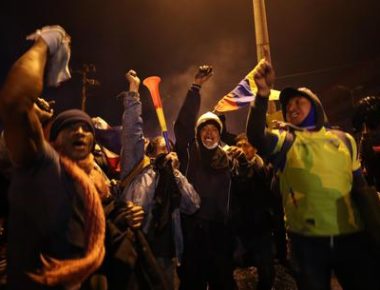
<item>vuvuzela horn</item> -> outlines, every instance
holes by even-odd
[[[159,84],[161,80],[161,78],[157,76],[151,76],[149,77],[148,77],[143,80],[143,84],[147,87],[150,92],[156,112],[159,123],[161,128],[162,134],[165,140],[167,150],[170,152],[170,146],[167,129],[166,122],[163,109],[160,95],[159,90]]]

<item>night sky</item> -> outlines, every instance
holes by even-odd
[[[3,81],[7,71],[14,60],[31,45],[23,39],[28,34],[44,25],[61,24],[72,37],[72,53],[71,70],[76,71],[84,64],[95,64],[97,71],[90,76],[96,78],[102,85],[90,89],[87,108],[90,115],[103,117],[113,125],[118,124],[122,114],[121,103],[114,97],[128,86],[123,74],[131,68],[135,69],[142,79],[150,75],[159,75],[162,79],[160,89],[169,128],[174,120],[198,65],[213,64],[215,74],[202,90],[202,113],[212,108],[218,99],[229,91],[252,69],[256,62],[256,54],[251,0],[121,0],[19,1],[1,1],[0,50],[0,80]],[[362,96],[380,94],[380,0],[272,0],[266,2],[272,62],[277,74],[276,88],[280,89],[286,86],[307,86],[320,95],[332,120],[337,122],[349,120],[351,102]],[[80,106],[81,76],[74,72],[71,80],[58,89],[51,89],[44,92],[44,98],[56,100],[56,111]],[[141,87],[146,135],[155,135],[159,133],[156,116],[147,89]],[[247,110],[227,114],[228,126],[237,133],[244,129]]]

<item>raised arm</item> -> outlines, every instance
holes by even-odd
[[[144,157],[144,141],[142,111],[142,106],[138,92],[140,83],[140,80],[135,71],[131,70],[126,74],[126,78],[129,82],[129,91],[122,94],[124,110],[122,118],[122,133],[121,166],[121,180],[125,178]]]
[[[4,133],[6,142],[12,162],[17,166],[21,166],[26,165],[32,162],[43,145],[43,136],[42,129],[33,105],[42,91],[43,83],[44,70],[47,58],[48,46],[40,37],[28,51],[15,62],[10,70],[3,86],[0,91],[0,114],[4,127]]]
[[[252,104],[248,115],[246,132],[249,142],[264,156],[266,156],[272,152],[277,144],[278,138],[277,136],[269,132],[266,128],[266,114],[268,106],[268,101],[270,93],[274,80],[274,72],[271,64],[264,59],[263,59],[255,66],[254,79],[258,89],[256,97]]]
[[[222,121],[223,125],[223,129],[221,135],[221,140],[228,145],[233,146],[231,145],[235,145],[235,139],[237,136],[238,135],[233,133],[227,130],[226,116],[223,114],[219,115],[218,116],[221,121]]]
[[[0,91],[0,116],[3,122],[5,138],[12,162],[17,166],[23,166],[29,164],[37,157],[37,153],[43,148],[44,140],[42,129],[35,109],[33,105],[39,96],[43,88],[44,72],[47,59],[49,57],[49,70],[46,77],[49,86],[57,86],[60,82],[69,78],[68,64],[70,57],[70,47],[69,49],[70,38],[62,28],[58,26],[47,26],[28,37],[29,40],[36,40],[32,47],[14,63],[10,70],[3,86]]]
[[[197,118],[200,108],[200,100],[201,102],[200,91],[201,87],[213,74],[211,66],[204,65],[199,67],[197,74],[195,76],[194,81],[185,98],[185,100],[180,110],[174,125],[174,129],[176,140],[176,150],[179,156],[181,163],[185,163],[183,159],[186,154],[186,150],[189,144],[194,137],[194,130]]]

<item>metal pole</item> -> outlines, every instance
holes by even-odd
[[[253,11],[255,31],[256,41],[257,61],[265,57],[271,62],[270,50],[270,46],[268,33],[267,20],[266,15],[265,0],[253,0]]]
[[[99,80],[94,79],[90,79],[87,77],[89,72],[90,73],[96,72],[96,68],[95,65],[91,64],[83,64],[82,70],[80,70],[80,72],[82,76],[82,81],[81,100],[81,110],[86,111],[87,93],[88,88],[90,87],[99,86],[100,84]]]
[[[82,77],[82,82],[81,99],[81,110],[85,112],[86,110],[87,92],[87,78],[88,66],[86,65],[83,66]]]
[[[271,64],[271,59],[269,38],[267,22],[265,4],[265,0],[253,0],[253,8],[254,24],[255,28],[256,44],[257,59],[258,63],[264,56]],[[268,106],[268,114],[274,114],[276,111],[276,105],[274,101],[269,101]]]

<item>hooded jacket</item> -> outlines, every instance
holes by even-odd
[[[356,144],[352,136],[346,133],[326,128],[327,119],[318,97],[309,90],[304,88],[298,89],[288,88],[281,91],[280,98],[283,113],[285,117],[286,104],[290,97],[297,95],[304,96],[310,100],[315,111],[315,124],[311,127],[305,128],[289,125],[287,130],[265,130],[265,115],[267,108],[268,98],[257,97],[252,106],[249,115],[247,125],[247,135],[251,143],[265,156],[271,161],[278,170],[280,186],[287,222],[288,230],[307,236],[330,236],[358,232],[361,228],[361,223],[358,217],[357,211],[352,202],[350,193],[353,185],[353,175],[360,167],[357,155]]]

